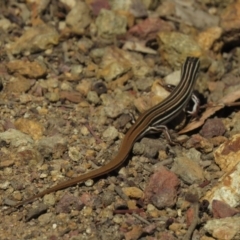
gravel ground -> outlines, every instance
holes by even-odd
[[[51,240],[64,239],[78,240],[87,239],[124,239],[128,240],[183,239],[205,240],[218,239],[240,239],[239,215],[240,193],[240,124],[239,120],[240,78],[239,64],[240,60],[240,1],[194,0],[178,1],[131,0],[127,1],[107,0],[64,0],[22,1],[0,1],[0,114],[0,239],[47,239]],[[185,111],[168,125],[171,137],[176,144],[171,144],[163,133],[146,136],[135,143],[129,157],[119,168],[96,179],[91,179],[46,195],[18,208],[14,207],[17,203],[53,186],[103,166],[114,158],[126,133],[140,114],[160,102],[170,94],[164,83],[178,85],[182,65],[188,56],[199,57],[200,68],[195,89],[200,101],[199,114],[191,118]],[[192,107],[191,100],[188,109]]]

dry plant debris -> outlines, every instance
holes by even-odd
[[[0,200],[0,239],[105,239],[147,240],[164,239],[240,239],[239,215],[240,205],[240,162],[240,111],[240,40],[240,1],[218,1],[138,0],[120,1],[116,0],[26,1],[0,1]],[[96,180],[91,180],[47,195],[18,209],[12,207],[18,202],[54,185],[100,167],[113,159],[125,134],[132,124],[132,119],[163,100],[169,93],[163,84],[178,84],[180,77],[180,68],[187,56],[200,57],[201,66],[195,90],[201,102],[198,116],[189,119],[184,112],[169,125],[171,135],[178,144],[171,146],[163,136],[147,136],[135,143],[131,155],[119,169]]]

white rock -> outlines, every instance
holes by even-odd
[[[207,193],[203,198],[203,199],[207,199],[210,203],[210,209],[213,200],[218,200],[222,201],[226,203],[231,207],[235,207],[239,206],[240,202],[240,163],[238,163],[232,170],[227,173],[221,178],[219,180],[218,184],[209,191]]]
[[[210,220],[205,224],[204,229],[209,233],[216,239],[224,239],[228,240],[233,239],[240,239],[235,235],[238,235],[239,237],[240,231],[240,224],[239,226],[240,217],[228,217],[226,218]]]
[[[210,190],[206,194],[202,199],[207,199],[210,203],[209,209],[211,209],[211,205],[213,200],[218,200],[222,201],[226,203],[231,207],[235,207],[239,206],[240,202],[240,149],[239,145],[240,139],[240,134],[236,134],[231,138],[220,146],[214,153],[215,161],[225,173],[219,180],[217,184]]]

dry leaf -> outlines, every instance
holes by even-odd
[[[200,118],[199,120],[189,123],[187,126],[180,131],[179,130],[179,134],[182,134],[193,130],[203,125],[206,119],[207,119],[215,113],[226,106],[228,106],[235,102],[236,100],[240,98],[240,90],[238,90],[225,96],[217,103],[208,107],[207,108]]]

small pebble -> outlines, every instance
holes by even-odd
[[[109,126],[103,133],[102,135],[105,140],[110,141],[116,139],[118,136],[118,131],[115,127],[111,126]]]
[[[100,99],[95,91],[90,91],[89,93],[88,91],[87,98],[90,103],[98,104],[100,100]]]

